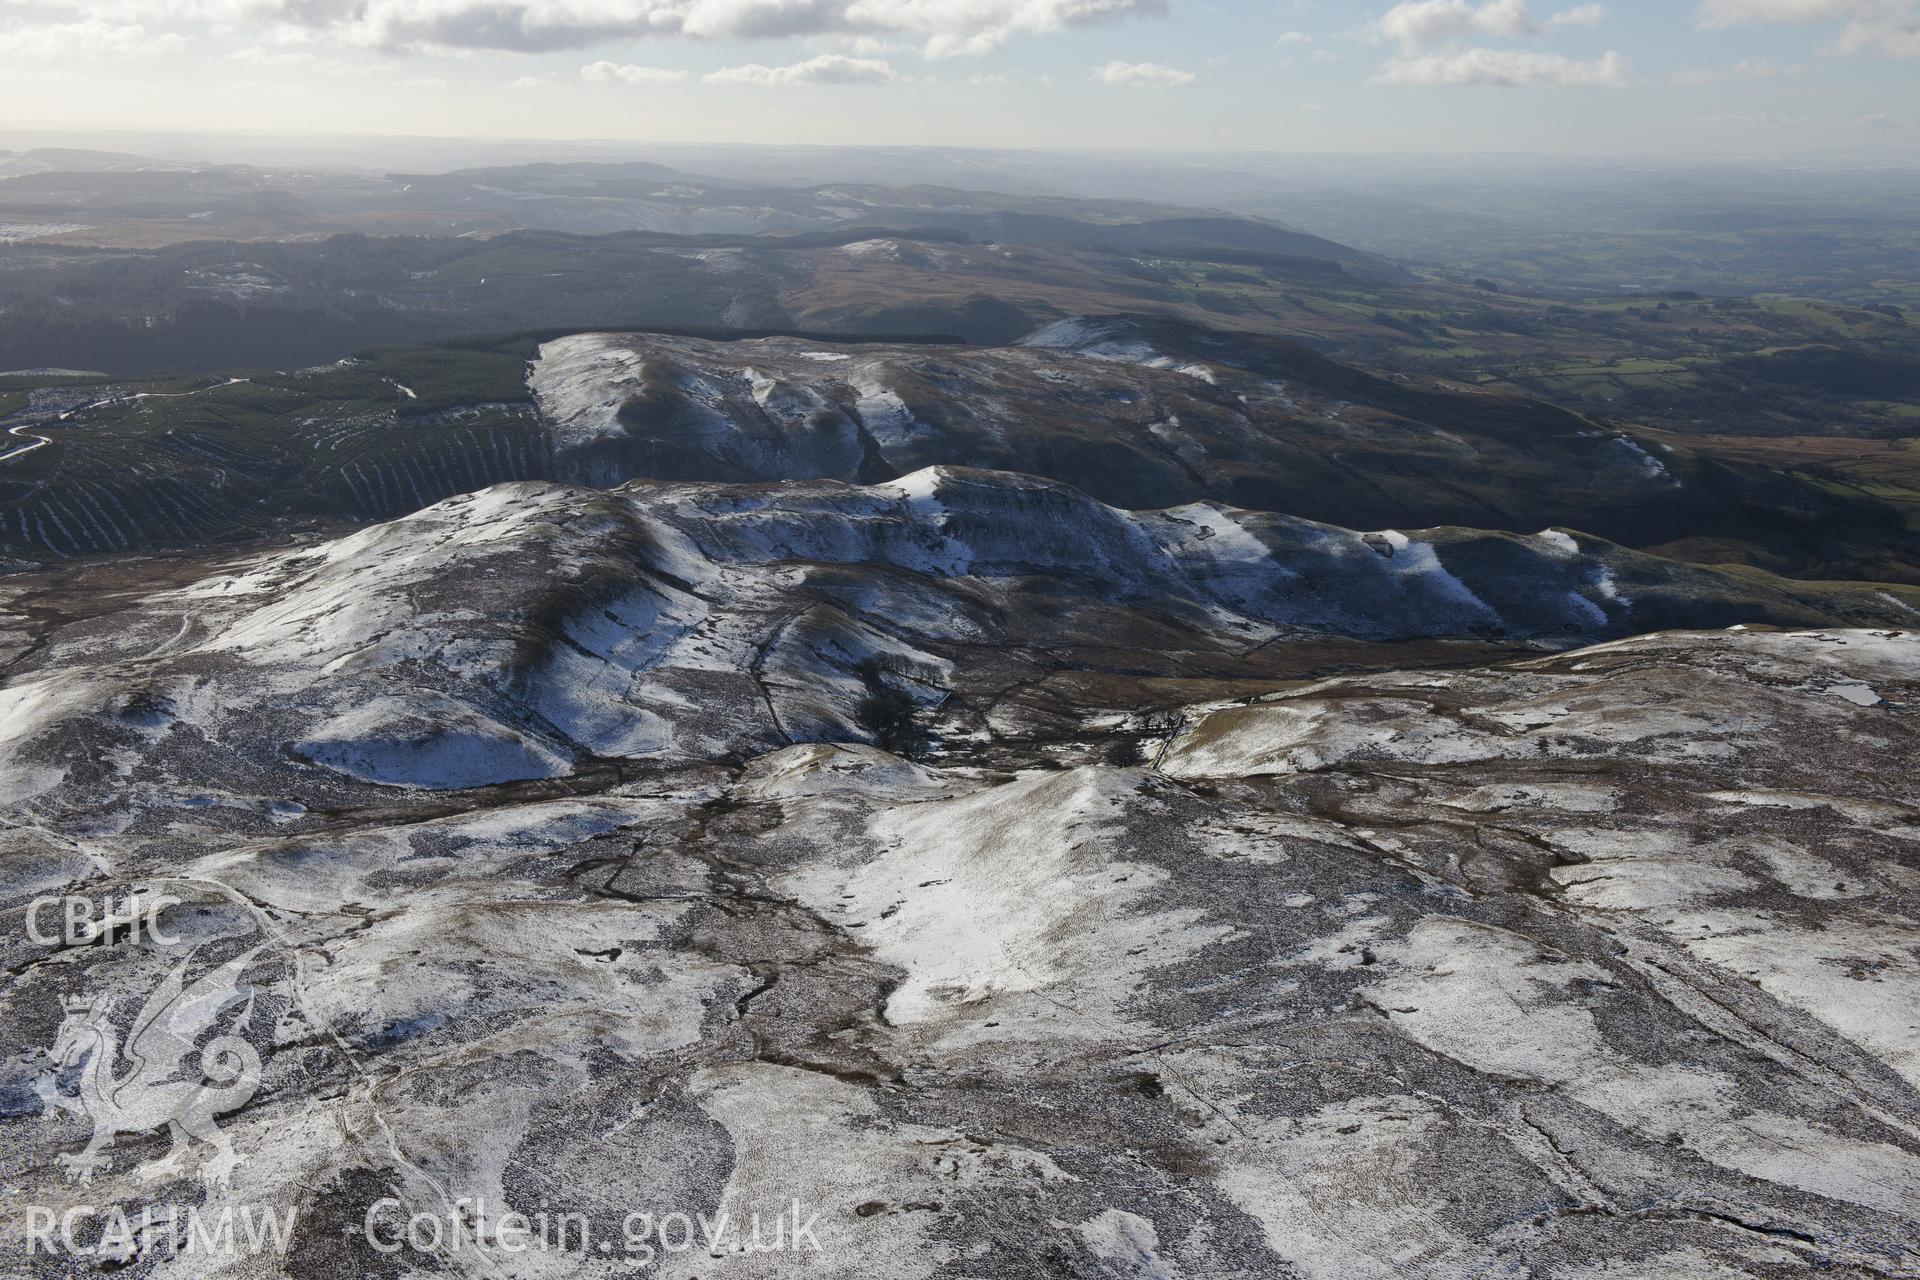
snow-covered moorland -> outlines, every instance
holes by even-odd
[[[150,1277],[629,1274],[636,1254],[579,1243],[521,1253],[484,1231],[387,1254],[365,1235],[367,1213],[576,1213],[609,1242],[635,1212],[767,1220],[797,1202],[819,1249],[658,1251],[662,1276],[1481,1276],[1903,1276],[1920,1270],[1920,810],[1909,791],[1920,652],[1899,597],[1684,567],[1571,531],[1352,530],[1207,502],[1127,512],[1052,480],[940,466],[873,483],[639,482],[609,491],[533,482],[492,487],[332,541],[241,557],[59,617],[19,611],[0,707],[1,962],[0,1180],[33,1205],[278,1205],[299,1211],[286,1257],[177,1256],[151,1231],[116,1256]],[[247,979],[219,1016],[263,1064],[251,1101],[217,1117],[236,1159],[221,1171],[204,1141],[167,1164],[164,1127],[129,1128],[75,1180],[90,1129],[67,1033],[83,1004],[118,1043],[171,966]],[[163,890],[162,934],[35,938],[24,926],[36,898]],[[24,1248],[27,1218],[9,1217],[0,1249]]]

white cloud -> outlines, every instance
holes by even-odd
[[[1458,38],[1472,36],[1516,37],[1537,35],[1540,30],[1524,0],[1487,0],[1477,5],[1465,0],[1403,0],[1376,20],[1370,28],[1376,36],[1398,43],[1403,54],[1412,54]]]
[[[1855,127],[1882,130],[1894,130],[1902,127],[1898,120],[1888,114],[1872,114],[1853,119],[1849,123]]]
[[[882,85],[896,83],[900,78],[888,62],[876,59],[853,58],[838,54],[824,54],[801,63],[777,67],[753,64],[724,68],[703,77],[708,83],[771,86],[804,85]]]
[[[1872,50],[1892,58],[1920,58],[1920,5],[1914,0],[1701,0],[1696,14],[1700,26],[1711,30],[1749,23],[1782,24],[1842,23],[1833,41],[1833,52],[1851,55]]]
[[[184,37],[174,33],[151,33],[141,23],[115,24],[93,16],[78,22],[12,26],[0,31],[0,57],[39,62],[63,59],[118,61],[178,53],[186,47]]]
[[[422,78],[410,79],[403,82],[404,87],[428,90],[437,90],[449,87],[449,83],[446,79],[438,77],[426,77]]]
[[[980,57],[996,52],[1005,44],[1008,34],[1005,29],[996,28],[971,34],[937,32],[928,38],[924,52],[930,58]]]
[[[1172,88],[1192,85],[1198,79],[1193,72],[1149,62],[1131,63],[1116,60],[1094,70],[1093,79],[1108,85],[1144,88]]]
[[[989,53],[1016,36],[1046,34],[1128,19],[1166,17],[1172,0],[104,0],[118,11],[148,19],[223,24],[240,31],[305,31],[346,45],[416,49],[491,49],[541,52],[644,38],[740,39],[829,37],[880,41],[892,38],[912,40],[933,57]],[[44,0],[50,5],[78,10],[86,0]]]
[[[590,82],[602,83],[618,81],[634,84],[666,84],[683,82],[688,78],[687,73],[680,70],[631,64],[618,64],[602,59],[581,67],[581,77]]]
[[[1604,4],[1590,3],[1577,6],[1548,16],[1547,27],[1584,27],[1597,26],[1607,19],[1609,11]]]
[[[1467,38],[1533,38],[1550,29],[1597,26],[1609,16],[1606,4],[1583,3],[1549,15],[1544,22],[1537,20],[1524,0],[1402,0],[1366,28],[1373,36],[1399,44],[1402,55],[1411,55]]]
[[[1626,60],[1614,51],[1591,60],[1575,60],[1561,55],[1525,50],[1490,49],[1477,47],[1432,54],[1392,58],[1381,69],[1378,79],[1387,84],[1458,87],[1565,87],[1604,88],[1619,87],[1625,84]]]
[[[519,91],[535,90],[551,86],[553,82],[552,78],[548,76],[529,75],[519,77],[509,82],[507,87],[512,90]]]
[[[1320,63],[1330,63],[1339,60],[1340,56],[1337,52],[1324,48],[1315,48],[1309,56],[1312,61]]]
[[[1467,38],[1538,38],[1550,29],[1597,25],[1608,16],[1605,4],[1583,3],[1552,14],[1543,22],[1537,21],[1525,0],[1402,0],[1368,27],[1374,37],[1398,43],[1400,52],[1381,66],[1375,80],[1386,84],[1461,87],[1617,87],[1625,83],[1626,60],[1615,51],[1585,60],[1534,50],[1461,45]]]

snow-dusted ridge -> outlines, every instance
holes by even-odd
[[[1704,536],[1740,520],[1717,489],[1696,493],[1697,459],[1673,453],[1656,460],[1631,439],[1536,402],[1455,392],[1378,379],[1281,341],[1136,315],[1058,320],[1011,346],[991,348],[869,344],[832,348],[797,338],[715,341],[647,334],[577,334],[546,342],[530,368],[529,383],[552,437],[558,479],[607,486],[629,479],[760,481],[830,479],[869,484],[941,465],[1000,470],[1059,479],[1115,506],[1141,511],[1203,501],[1364,527],[1571,525],[1638,545],[1649,530],[1697,529]]]
[[[868,487],[821,481],[774,486],[640,483],[611,493],[536,482],[497,486],[322,545],[262,557],[218,577],[153,597],[82,651],[49,658],[4,692],[18,707],[0,741],[21,798],[82,778],[52,745],[71,736],[225,742],[254,762],[266,790],[289,758],[368,783],[453,788],[568,774],[590,759],[693,760],[811,740],[872,741],[859,708],[883,691],[932,708],[971,678],[981,645],[1039,652],[1085,644],[1189,647],[1222,669],[1287,637],[1335,636],[1378,641],[1469,639],[1562,646],[1670,625],[1894,619],[1905,611],[1867,591],[1820,611],[1806,593],[1678,565],[1566,532],[1543,538],[1453,529],[1364,533],[1207,503],[1139,513],[1111,508],[1055,481],[941,466]],[[147,721],[126,725],[120,707],[135,686],[157,707]]]

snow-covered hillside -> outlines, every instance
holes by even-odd
[[[386,1275],[363,1221],[486,1201],[495,1212],[670,1213],[813,1217],[819,1252],[659,1254],[661,1275],[1014,1276],[1366,1276],[1904,1276],[1920,1265],[1920,920],[1910,763],[1920,694],[1920,634],[1891,630],[1669,632],[1523,661],[1262,680],[1254,649],[1328,652],[1335,639],[1269,631],[1195,584],[1210,559],[1159,545],[1174,517],[1098,520],[1034,481],[931,473],[892,489],[663,487],[609,496],[550,486],[513,486],[146,601],[113,625],[70,625],[9,689],[5,895],[14,924],[37,894],[152,886],[175,898],[154,938],[57,945],[3,933],[1,1178],[36,1202],[272,1204],[302,1215],[287,1258],[171,1257],[157,1233],[127,1246],[135,1276]],[[212,1146],[155,1169],[165,1138],[128,1131],[82,1186],[60,1164],[89,1134],[50,1046],[74,1008],[138,1009],[169,964],[209,966],[232,955],[254,994],[230,1024],[264,1062],[254,1102],[220,1119],[236,1164],[205,1186]],[[1195,678],[1194,655],[1127,647],[1127,605],[1078,619],[1069,561],[1189,598],[1128,624],[1211,653],[1235,637],[1241,680]],[[942,715],[940,745],[904,759],[841,730],[867,658]],[[526,1255],[471,1233],[397,1255],[435,1275],[615,1275],[592,1249]],[[1448,544],[1411,534],[1382,540],[1422,577]],[[1239,517],[1209,509],[1215,542],[1255,559]],[[1055,502],[1046,538],[1020,540],[1010,511]],[[1592,573],[1589,556],[1556,545],[1540,572]],[[25,1248],[23,1217],[8,1217],[0,1247]]]
[[[1055,479],[940,464],[875,479],[498,484],[344,536],[193,561],[111,561],[2,579],[0,718],[0,1180],[18,1205],[150,1210],[108,1260],[142,1280],[382,1277],[1136,1277],[1888,1277],[1920,1275],[1920,809],[1911,790],[1920,674],[1913,591],[1691,567],[1568,530],[1352,529],[1207,501],[1127,511]],[[287,1253],[180,1253],[163,1205],[294,1210]],[[802,441],[831,459],[838,411],[764,369],[749,384],[771,459]],[[578,1214],[587,1226],[528,1251],[482,1229],[394,1240],[366,1226],[448,1213],[467,1225],[484,1215]],[[782,1212],[812,1224],[808,1248],[664,1247],[662,1215],[744,1225]],[[858,370],[857,416],[911,442],[919,413],[881,370]],[[259,1062],[214,1092],[173,1076],[204,1040],[206,1071]],[[620,439],[631,406],[598,417],[582,390],[578,440]],[[69,934],[45,905],[76,896],[113,913]],[[16,1212],[0,1223],[0,1256],[27,1257],[35,1220]],[[183,1098],[196,1128],[171,1158],[161,1100]],[[1112,349],[1071,359],[1129,371]]]

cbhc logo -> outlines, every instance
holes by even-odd
[[[27,908],[26,929],[30,941],[43,946],[77,946],[112,940],[119,935],[136,944],[144,937],[164,946],[172,946],[180,940],[166,931],[160,917],[167,908],[179,904],[181,900],[170,895],[136,890],[117,902],[109,899],[97,905],[93,898],[75,895],[36,898]],[[61,925],[59,931],[51,931],[50,917]]]

